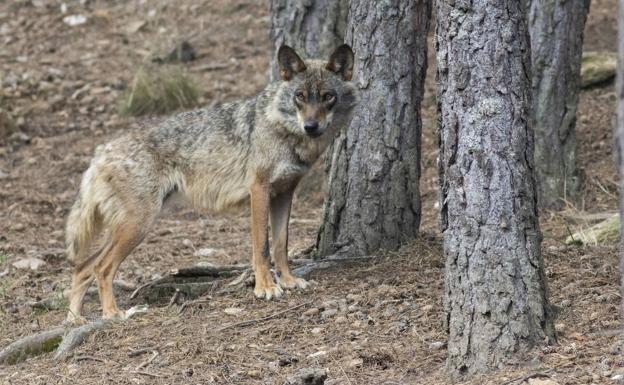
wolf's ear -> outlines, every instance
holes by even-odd
[[[282,45],[278,51],[278,57],[279,69],[280,75],[282,79],[287,81],[293,78],[295,74],[305,71],[306,69],[305,63],[303,61],[297,54],[294,49],[286,45]]]
[[[354,55],[352,50],[350,46],[346,44],[340,46],[332,53],[326,66],[326,69],[337,74],[342,76],[345,81],[350,81],[352,77],[354,61]]]

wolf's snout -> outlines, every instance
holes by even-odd
[[[319,123],[316,121],[308,121],[304,123],[304,129],[307,134],[313,136],[317,136],[319,132]]]

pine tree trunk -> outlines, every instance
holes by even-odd
[[[340,255],[345,256],[366,255],[378,249],[397,249],[402,242],[417,236],[420,219],[420,195],[419,191],[421,118],[420,110],[426,70],[427,50],[426,40],[431,10],[431,0],[390,0],[381,2],[358,0],[350,0],[346,42],[351,45],[355,53],[355,66],[354,79],[361,91],[361,100],[349,129],[336,139],[330,153],[331,163],[328,174],[328,189],[317,242],[317,256]]]
[[[620,234],[621,238],[620,251],[620,263],[621,285],[622,300],[621,304],[621,322],[624,323],[624,152],[623,154],[624,146],[624,0],[619,0],[618,3],[618,68],[616,90],[618,99],[617,108],[617,122],[615,135],[617,143],[618,153],[618,164],[620,175]]]
[[[531,34],[533,103],[535,142],[535,159],[538,187],[538,200],[540,207],[555,209],[561,207],[564,201],[577,202],[581,179],[577,164],[576,117],[580,86],[580,70],[584,27],[591,0],[531,0],[529,12],[529,26]]]
[[[469,4],[463,1],[438,0],[437,6],[438,114],[440,139],[441,217],[446,263],[445,288],[445,306],[449,334],[447,368],[454,375],[482,372],[500,367],[515,360],[535,345],[554,336],[548,308],[543,262],[540,252],[541,235],[539,228],[533,164],[533,134],[530,123],[531,92],[529,40],[524,3],[516,0],[474,0]]]
[[[269,38],[274,45],[275,54],[283,43],[292,47],[300,54],[309,58],[328,58],[335,48],[343,43],[347,20],[348,0],[270,0],[271,29]],[[278,80],[279,76],[276,59],[276,55],[272,55],[270,81]]]

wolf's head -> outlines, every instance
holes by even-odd
[[[291,47],[284,45],[278,51],[279,70],[282,81],[279,88],[277,109],[280,115],[280,119],[287,121],[289,126],[295,133],[315,138],[327,133],[332,133],[345,126],[349,122],[351,113],[358,100],[356,87],[351,83],[354,61],[354,55],[349,45],[343,44],[332,53],[327,61],[321,60],[308,60],[304,62]]]

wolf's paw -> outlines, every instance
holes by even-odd
[[[118,310],[107,312],[105,312],[102,317],[103,319],[108,320],[113,320],[117,321],[124,320],[127,318],[126,313],[125,311],[117,309]]]
[[[281,288],[286,289],[306,289],[311,285],[305,279],[292,276],[291,274],[287,276],[283,276],[278,279],[278,283]]]
[[[85,317],[78,315],[73,314],[75,313],[69,312],[64,323],[64,325],[75,326],[80,326],[84,325],[88,323],[87,319]]]
[[[276,299],[282,296],[283,292],[282,288],[274,283],[270,284],[265,286],[260,286],[260,288],[257,284],[254,290],[254,293],[257,298],[264,298],[268,300],[275,298]]]

